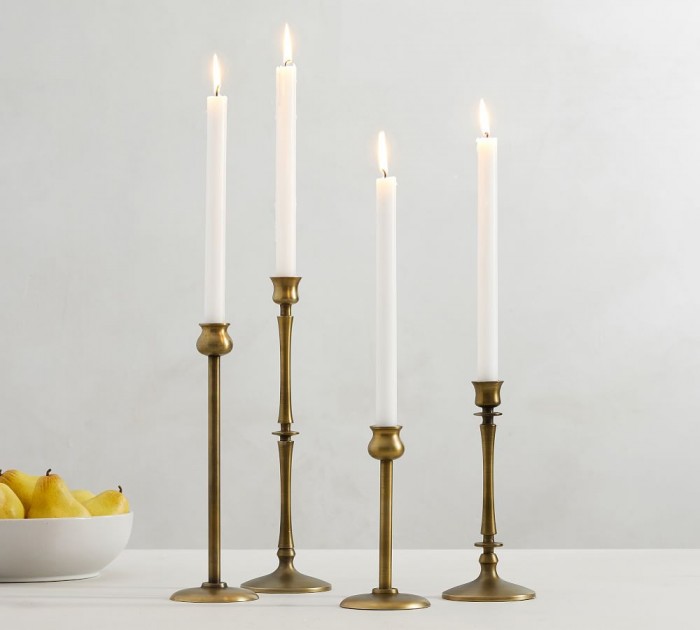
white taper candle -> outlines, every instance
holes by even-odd
[[[220,95],[221,85],[221,76],[217,56],[213,56],[213,68],[214,95],[207,98],[207,142],[206,177],[205,255],[204,323],[225,323],[225,262],[226,240],[226,155],[227,133],[227,97]]]
[[[388,177],[388,166],[386,140],[384,132],[380,132],[378,140],[379,166],[382,176],[376,180],[376,414],[375,425],[382,426],[398,425],[397,404],[398,393],[397,364],[397,288],[396,255],[396,177]]]
[[[490,136],[489,116],[483,100],[480,100],[480,112],[482,135],[477,141],[478,176],[477,195],[477,369],[476,381],[498,381],[498,246],[497,227],[498,223],[497,200],[497,139]]]
[[[276,68],[276,205],[276,276],[296,276],[296,96],[297,72],[292,60],[291,40],[288,25],[285,24],[283,65]]]

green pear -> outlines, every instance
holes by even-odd
[[[23,519],[25,514],[24,506],[12,489],[7,484],[0,484],[0,519]]]
[[[80,489],[71,491],[72,496],[79,502],[83,504],[95,497],[95,494],[88,490],[84,489]]]
[[[130,512],[129,502],[122,492],[122,487],[118,486],[119,490],[107,490],[99,494],[84,504],[92,516],[104,516],[122,514]]]
[[[38,479],[34,492],[31,505],[27,514],[27,518],[58,518],[81,517],[90,517],[90,512],[74,498],[66,484],[59,475],[51,474],[51,468],[46,474]]]
[[[5,484],[10,487],[23,504],[25,512],[29,510],[31,503],[34,490],[37,481],[39,477],[27,474],[17,470],[8,470],[0,475],[0,484]]]

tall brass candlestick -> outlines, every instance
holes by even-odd
[[[404,446],[400,437],[401,426],[370,426],[373,436],[368,446],[369,455],[380,461],[380,525],[379,548],[379,585],[369,593],[347,597],[339,605],[344,608],[363,610],[404,610],[425,608],[430,606],[428,600],[420,596],[402,593],[392,586],[392,529],[393,485],[393,461],[404,454]]]
[[[178,591],[171,596],[171,600],[180,602],[201,603],[225,603],[249,601],[259,599],[255,593],[247,589],[231,587],[221,580],[220,491],[220,358],[231,351],[233,344],[227,331],[229,324],[225,323],[200,324],[202,331],[197,342],[197,349],[202,354],[208,356],[208,420],[209,442],[208,465],[208,554],[209,578],[201,586]]]
[[[459,601],[487,602],[528,600],[535,598],[535,592],[527,588],[506,581],[500,578],[497,572],[498,558],[494,549],[503,545],[495,540],[496,531],[494,496],[494,451],[496,428],[494,417],[502,415],[494,409],[501,404],[500,392],[503,381],[473,382],[476,394],[476,405],[482,408],[481,412],[474,414],[482,417],[481,432],[483,463],[483,499],[481,533],[484,538],[474,545],[483,549],[479,561],[481,568],[479,577],[471,582],[449,589],[442,594],[444,599]]]
[[[280,397],[278,421],[281,425],[280,430],[272,434],[279,437],[278,446],[280,466],[280,531],[278,545],[278,568],[271,573],[245,582],[242,586],[260,593],[280,594],[289,593],[311,593],[331,590],[331,585],[327,582],[298,572],[294,566],[295,551],[292,530],[291,485],[293,437],[299,433],[292,430],[293,420],[291,398],[291,342],[293,319],[291,312],[292,306],[298,302],[298,287],[301,277],[271,277],[274,287],[273,301],[281,307],[278,322],[280,345]]]

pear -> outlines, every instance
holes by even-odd
[[[23,504],[11,488],[5,484],[0,484],[0,519],[23,519],[25,512]]]
[[[8,470],[0,475],[0,484],[5,484],[10,487],[23,504],[25,511],[28,511],[31,504],[33,494],[36,483],[39,477],[27,474],[17,470]]]
[[[118,486],[119,490],[107,490],[99,494],[84,504],[92,516],[105,516],[129,513],[130,509],[128,501],[122,491],[122,487]]]
[[[71,491],[72,496],[79,502],[83,504],[95,497],[95,494],[88,490],[84,489],[75,490]]]
[[[90,512],[74,498],[64,481],[59,475],[51,474],[51,468],[46,474],[38,479],[34,492],[31,505],[27,514],[27,518],[56,518],[79,517],[90,517]]]

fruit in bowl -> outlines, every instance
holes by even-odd
[[[25,515],[25,509],[22,503],[15,493],[6,484],[0,484],[0,519],[22,519]]]
[[[29,509],[36,483],[40,477],[26,474],[18,470],[8,470],[4,472],[0,471],[0,484],[3,484],[10,488],[23,504],[25,512]]]
[[[95,576],[118,556],[127,544],[131,532],[133,516],[122,490],[107,490],[97,495],[87,490],[70,490],[61,477],[48,470],[45,475],[35,477],[16,470],[8,470],[0,475],[0,582],[24,582],[78,579]]]
[[[77,490],[72,490],[71,493],[80,503],[84,503],[89,500],[95,496],[91,491],[84,489],[79,489]]]
[[[129,503],[122,491],[122,487],[118,485],[118,491],[109,489],[97,495],[85,489],[71,491],[60,476],[52,473],[50,468],[43,476],[32,476],[17,470],[0,471],[0,518],[67,518],[116,515],[130,513]]]

